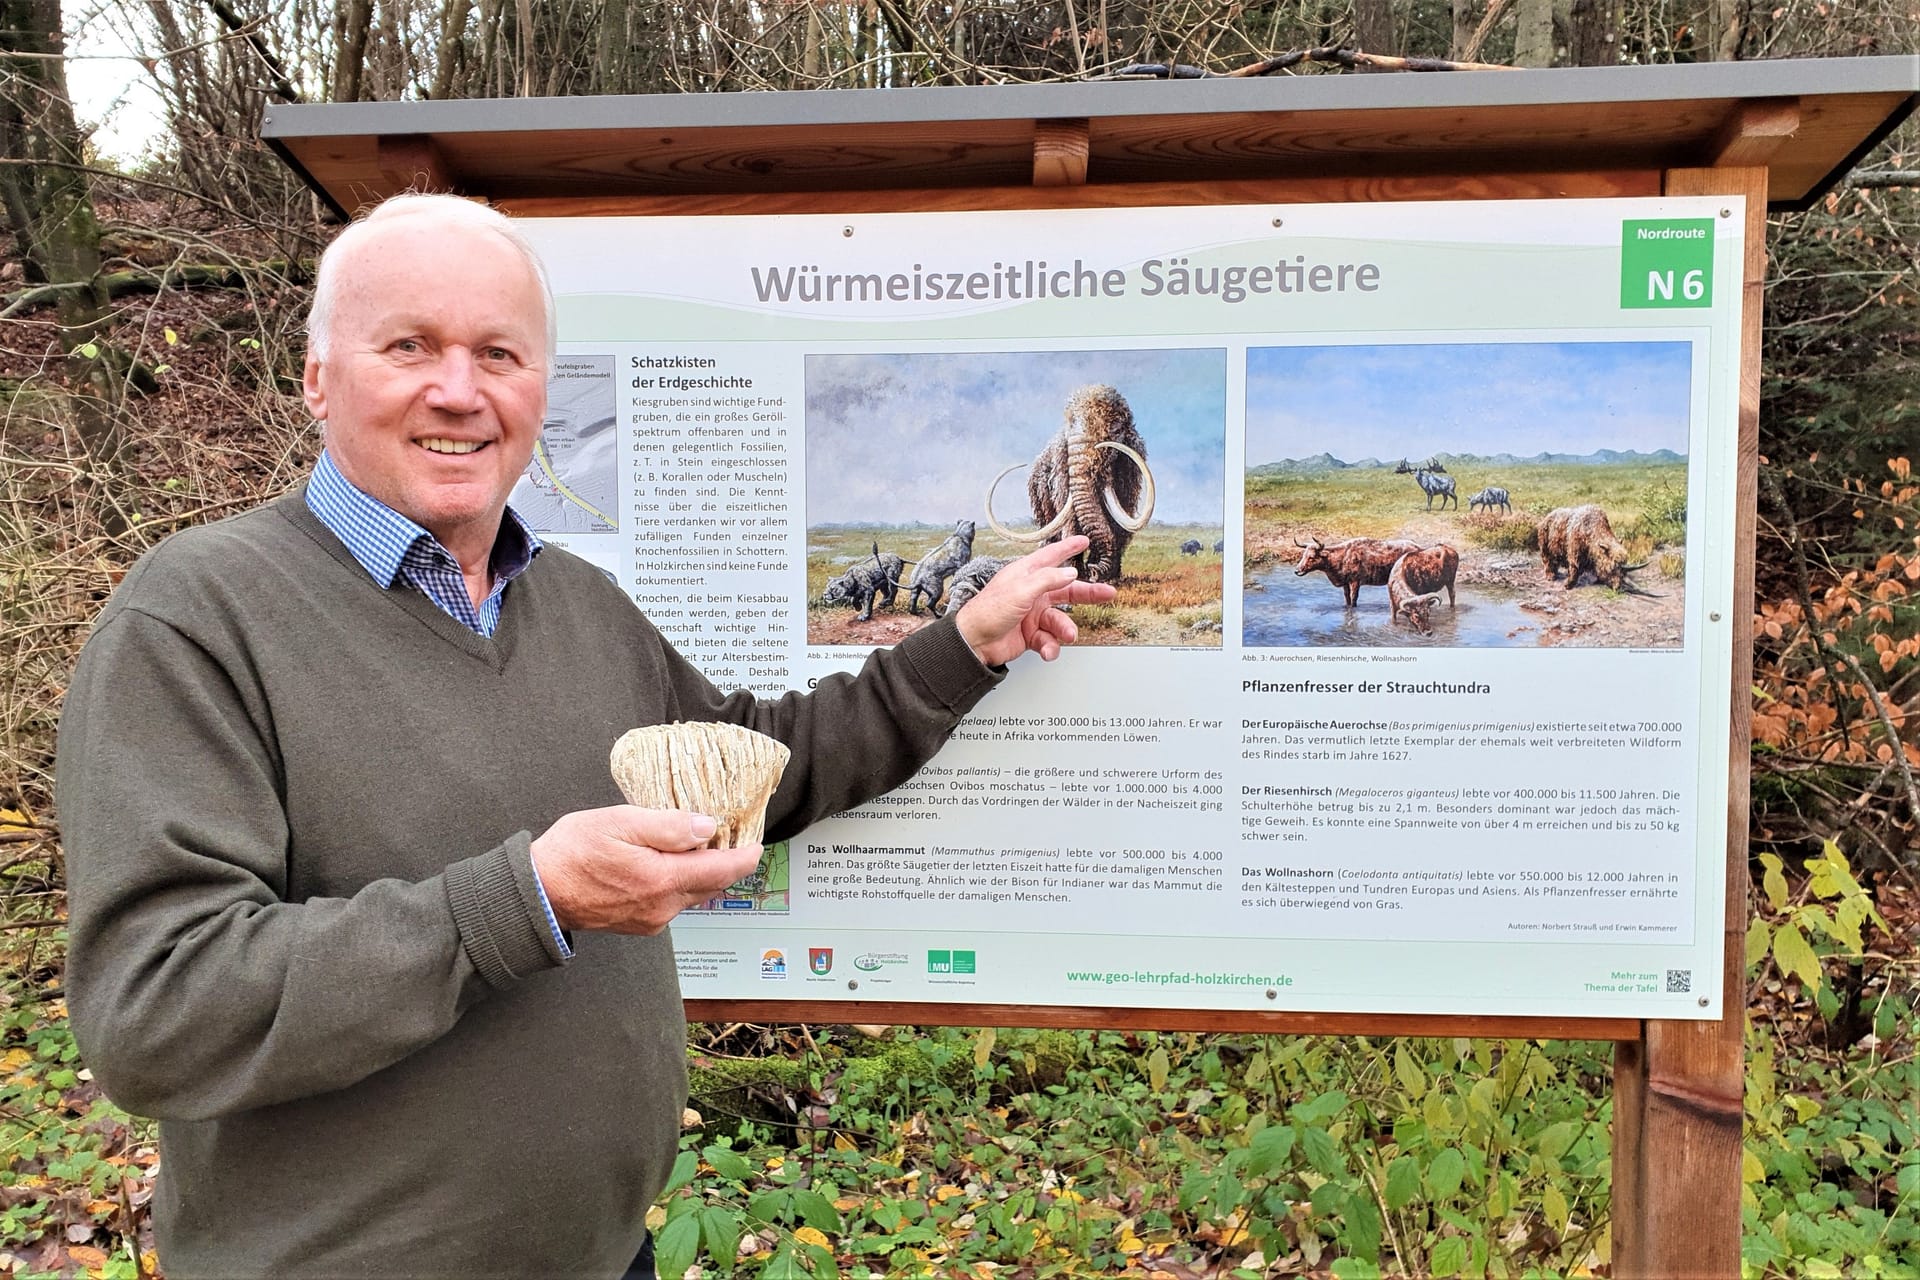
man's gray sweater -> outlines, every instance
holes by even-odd
[[[107,605],[74,675],[59,734],[58,797],[71,889],[70,1003],[75,1033],[99,1083],[122,1106],[163,1121],[156,1218],[161,1261],[170,1277],[618,1276],[670,1169],[685,1092],[682,1010],[669,939],[579,934],[565,963],[537,902],[529,840],[566,812],[621,802],[606,762],[611,742],[633,726],[691,718],[741,722],[787,742],[794,759],[769,811],[769,842],[899,784],[930,756],[993,681],[949,622],[932,627],[805,697],[722,696],[595,567],[550,546],[509,589],[494,638],[476,636],[409,587],[379,588],[295,493],[255,512],[175,536],[140,561]]]

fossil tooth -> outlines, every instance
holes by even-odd
[[[623,735],[612,749],[610,763],[613,776],[629,803],[642,807],[704,813],[715,819],[717,829],[706,847],[725,848],[761,842],[764,831],[766,807],[790,757],[790,750],[777,740],[734,724],[703,722],[681,722],[637,728]]]

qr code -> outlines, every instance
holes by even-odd
[[[1668,969],[1666,973],[1666,993],[1690,993],[1692,971],[1688,969]]]

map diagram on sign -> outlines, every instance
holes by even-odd
[[[786,913],[791,905],[790,880],[790,852],[788,842],[783,841],[767,848],[759,865],[751,875],[725,890],[723,894],[688,909],[692,911],[722,912],[743,911]]]
[[[594,533],[618,531],[616,496],[617,476],[616,393],[612,355],[565,355],[556,357],[548,387],[548,406],[541,437],[525,473],[512,490],[511,504],[535,530],[545,533]]]

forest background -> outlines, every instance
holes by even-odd
[[[1330,48],[1539,67],[1911,52],[1920,24],[1913,0],[858,0],[93,0],[0,0],[0,398],[0,1174],[0,1275],[161,1276],[146,1215],[157,1158],[154,1130],[101,1098],[65,1024],[62,854],[51,783],[53,732],[73,659],[100,604],[136,556],[172,530],[246,508],[298,479],[319,445],[297,394],[311,262],[335,228],[256,135],[269,102],[984,84],[1102,76],[1141,62],[1227,71],[1288,50]],[[672,1190],[652,1212],[665,1275],[1236,1275],[1606,1275],[1611,1047],[1595,1043],[718,1025],[691,1029],[695,1095]],[[1908,125],[1812,211],[1770,220],[1758,553],[1743,1253],[1752,1276],[1920,1275],[1920,1061],[1915,1058],[1920,823],[1920,490],[1909,469],[1920,426],[1919,184]],[[68,98],[65,29],[122,42],[124,81],[152,88],[158,142],[137,161],[104,163]],[[1301,63],[1293,74],[1360,74],[1337,59]]]

